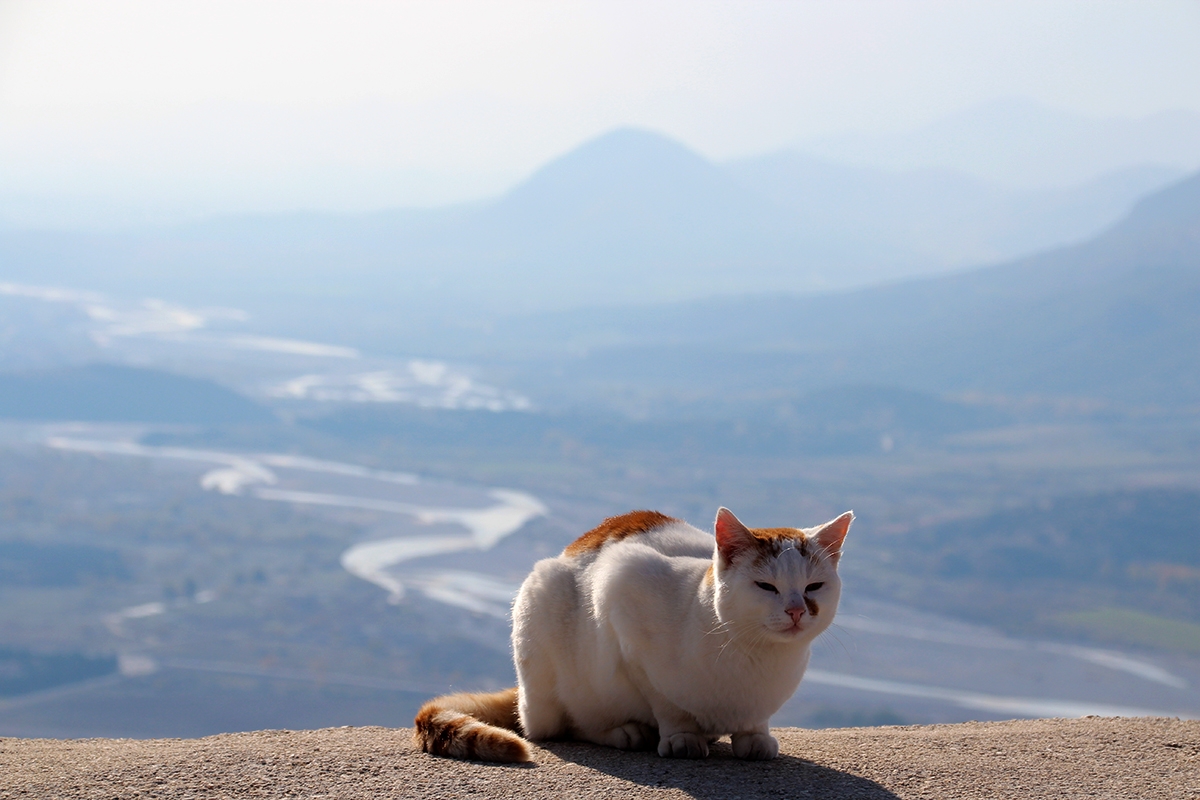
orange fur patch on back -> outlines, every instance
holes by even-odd
[[[715,579],[715,573],[713,565],[709,565],[703,577],[703,582],[706,584],[711,584]]]
[[[601,549],[608,541],[618,541],[627,537],[651,531],[678,520],[656,511],[638,510],[605,519],[599,526],[585,533],[565,548],[563,555],[572,556]]]

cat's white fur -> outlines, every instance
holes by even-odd
[[[831,623],[841,591],[836,562],[852,513],[789,540],[778,535],[769,543],[756,539],[724,508],[717,519],[717,538],[677,519],[651,531],[604,543],[598,548],[539,561],[521,587],[514,608],[513,646],[519,687],[519,719],[525,735],[532,739],[572,737],[621,748],[655,747],[661,756],[706,756],[710,740],[730,733],[735,756],[758,759],[775,758],[779,747],[768,731],[769,719],[795,691],[808,665],[811,643]]]

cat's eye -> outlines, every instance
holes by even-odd
[[[822,582],[816,582],[810,584],[805,587],[805,593],[815,592],[823,587],[824,583]]]
[[[760,581],[755,583],[759,588],[772,593],[778,594],[778,589],[772,584]]]

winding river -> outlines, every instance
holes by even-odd
[[[292,504],[365,510],[406,516],[423,525],[447,524],[462,530],[460,535],[401,536],[356,543],[341,554],[340,563],[349,573],[384,589],[393,604],[405,597],[406,585],[395,573],[395,567],[413,559],[462,551],[488,550],[533,519],[548,514],[546,507],[532,495],[509,489],[474,489],[450,484],[425,482],[411,473],[377,470],[352,464],[285,454],[248,454],[178,447],[147,446],[128,440],[90,439],[54,436],[46,440],[47,446],[60,450],[95,454],[187,461],[210,466],[198,479],[203,490]],[[438,572],[407,579],[413,586],[432,599],[494,616],[505,616],[514,588],[488,576],[467,572]],[[442,505],[419,502],[425,496],[448,493],[478,501],[479,505]],[[347,491],[328,492],[331,481]]]

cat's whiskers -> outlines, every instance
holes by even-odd
[[[833,622],[830,626],[817,637],[816,642],[823,642],[827,641],[825,637],[827,633],[841,648],[847,657],[852,659],[853,655],[834,629],[836,626],[843,634],[852,635],[850,632]],[[831,645],[829,649],[833,649]]]
[[[765,641],[770,632],[767,628],[763,627],[756,630],[756,634],[747,649],[751,657],[757,650],[757,646]]]
[[[721,646],[718,651],[717,657],[714,661],[719,662],[726,649],[739,637],[739,631],[731,631],[731,634]]]
[[[731,635],[726,640],[719,649],[716,661],[718,662],[727,648],[747,633],[747,629],[743,627],[734,629],[734,620],[729,621],[730,628],[727,632]],[[749,647],[743,649],[748,650],[752,650],[754,645],[758,642],[751,641]]]
[[[705,634],[706,636],[713,635],[717,635],[728,632],[729,628],[734,625],[735,620],[727,620],[720,622]]]

